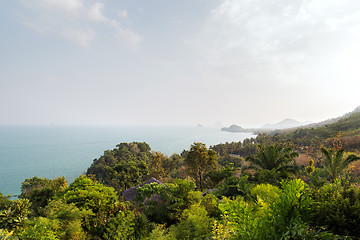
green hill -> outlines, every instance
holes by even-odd
[[[343,118],[339,119],[337,122],[320,127],[314,128],[301,128],[294,130],[290,132],[279,132],[273,135],[281,136],[290,140],[297,145],[309,146],[320,145],[330,145],[335,139],[340,140],[343,146],[349,150],[359,150],[360,142],[360,112],[353,112],[350,116]]]

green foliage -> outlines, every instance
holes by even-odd
[[[284,179],[291,178],[292,176],[289,172],[281,171],[276,171],[276,169],[270,169],[272,170],[265,169],[257,171],[254,175],[253,175],[251,179],[253,182],[260,183],[268,183],[279,186],[281,181]]]
[[[170,231],[173,233],[176,238],[180,240],[185,239],[183,240],[194,239],[192,240],[208,239],[211,237],[212,233],[211,234],[213,221],[208,215],[204,207],[199,204],[192,204],[191,207],[183,212],[181,220],[176,226],[172,226]]]
[[[201,200],[201,206],[203,206],[210,217],[218,219],[222,218],[221,217],[221,211],[219,208],[219,200],[215,195],[211,194],[206,194]]]
[[[233,234],[230,227],[226,221],[220,221],[214,220],[214,222],[212,228],[212,239],[215,240],[226,240],[231,239],[231,237]]]
[[[234,168],[238,168],[238,169],[242,167],[243,162],[245,162],[245,160],[244,158],[239,156],[229,155],[230,156],[219,157],[218,161],[219,165],[223,166],[224,167],[229,166],[227,165],[232,164]]]
[[[40,217],[38,217],[33,219],[26,222],[26,226],[17,234],[21,238],[19,239],[30,240],[56,240],[60,239],[56,236],[56,230],[55,230],[57,227],[55,222],[46,218]]]
[[[232,234],[232,239],[303,239],[309,236],[311,232],[307,223],[310,216],[311,199],[307,193],[307,188],[304,181],[298,180],[282,181],[282,189],[266,184],[261,184],[252,189],[252,194],[257,196],[257,203],[246,202],[241,196],[233,200],[224,198],[219,207],[222,211]]]
[[[117,213],[115,217],[111,218],[107,224],[105,231],[100,239],[118,239],[131,240],[146,239],[149,235],[154,225],[147,219],[145,215],[141,213],[128,210],[122,210]]]
[[[151,155],[151,149],[149,145],[145,143],[134,142],[132,143],[121,143],[114,149],[105,151],[103,156],[98,159],[95,159],[87,171],[87,175],[94,174],[99,182],[105,184],[105,185],[114,187],[119,192],[140,184],[146,179],[149,172],[148,165],[150,163]]]
[[[3,195],[0,191],[0,210],[2,210],[6,208],[7,208],[7,206],[10,202],[10,200],[4,196]]]
[[[309,182],[309,186],[316,189],[321,187],[326,183],[327,183],[328,174],[325,169],[320,167],[316,167],[314,171],[310,176]]]
[[[233,162],[235,167],[239,167],[240,163],[239,162],[242,158],[246,158],[254,155],[258,152],[257,145],[269,145],[275,143],[275,142],[280,143],[276,137],[267,134],[259,133],[256,138],[248,138],[243,140],[243,142],[234,142],[222,144],[218,144],[214,146],[211,146],[211,149],[215,150],[218,154],[220,156],[219,163],[224,166],[225,164]]]
[[[251,189],[251,195],[256,198],[257,204],[258,204],[265,207],[269,207],[271,203],[278,199],[278,198],[281,193],[281,189],[273,185],[269,184],[261,184],[257,185]]]
[[[5,229],[11,231],[17,228],[22,225],[25,219],[27,219],[28,213],[29,215],[30,204],[29,200],[25,199],[18,199],[20,200],[11,201],[5,206],[8,207],[0,211],[0,229]]]
[[[147,240],[176,240],[176,237],[171,233],[169,233],[169,230],[165,228],[165,225],[156,225],[155,227],[149,235],[149,236],[144,239]]]
[[[227,142],[223,144],[219,144],[209,147],[212,149],[216,151],[219,155],[220,156],[229,156],[230,154],[234,154],[240,150],[242,146],[242,142],[230,142],[232,143]]]
[[[206,179],[206,174],[216,169],[217,167],[217,156],[215,151],[207,149],[205,144],[195,142],[191,147],[186,157],[184,162],[188,172],[195,180],[197,185],[198,189],[203,190]]]
[[[258,208],[253,204],[246,202],[243,197],[239,196],[232,200],[228,198],[224,198],[219,205],[219,207],[222,212],[223,213],[226,225],[228,225],[231,236],[230,239],[261,239],[260,235],[263,229],[262,225],[265,224],[265,214],[262,208]]]
[[[307,234],[307,226],[306,221],[310,220],[311,206],[312,201],[308,194],[307,185],[303,181],[299,179],[288,181],[284,181],[281,183],[282,187],[282,190],[278,197],[270,206],[271,211],[272,215],[270,224],[271,228],[269,228],[275,239],[289,239],[300,238]]]
[[[0,240],[18,240],[19,238],[13,235],[14,233],[13,231],[9,232],[8,230],[4,229],[0,229]]]
[[[326,183],[321,188],[313,190],[312,195],[314,202],[312,206],[313,214],[313,220],[316,225],[326,227],[331,231],[337,234],[344,235],[349,235],[360,239],[359,218],[360,220],[360,191],[358,187],[353,186],[347,187],[343,187],[340,180],[336,179],[333,183]]]
[[[58,195],[55,199],[56,200],[60,199],[63,202],[67,204],[73,204],[81,210],[86,210],[90,212],[86,214],[85,221],[85,230],[89,232],[95,236],[101,237],[103,233],[109,218],[116,212],[117,208],[117,195],[113,188],[105,186],[99,183],[94,180],[83,175],[75,179],[66,190]]]
[[[150,178],[152,177],[159,180],[163,180],[162,179],[165,175],[165,171],[163,167],[163,160],[164,162],[166,158],[167,160],[167,156],[159,152],[153,152],[151,155],[149,167],[149,174],[148,178]]]
[[[236,196],[240,195],[246,198],[250,198],[250,189],[252,188],[252,184],[248,182],[248,177],[249,176],[245,175],[240,177],[232,176],[226,179],[224,183],[219,186],[217,192],[216,191],[217,196],[233,197]]]
[[[56,225],[56,233],[59,239],[85,239],[86,237],[85,233],[82,227],[82,220],[86,217],[92,215],[92,211],[80,210],[76,207],[74,203],[69,204],[65,204],[62,200],[55,200],[50,202],[46,208],[45,212],[48,219],[52,220]]]
[[[214,170],[210,172],[206,175],[207,180],[205,184],[206,187],[212,189],[210,188],[214,188],[217,186],[222,182],[227,179],[233,176],[235,170],[233,164],[230,164],[225,167],[222,167],[216,170]]]
[[[336,178],[339,178],[343,176],[344,171],[348,168],[349,164],[360,159],[360,157],[358,157],[353,154],[346,156],[344,150],[340,149],[342,150],[334,151],[333,149],[329,149],[321,148],[321,149],[323,156],[323,162],[325,169],[328,173],[330,178],[333,182]]]
[[[248,157],[246,160],[250,162],[250,167],[259,170],[274,170],[277,172],[294,172],[296,169],[295,161],[294,158],[300,154],[293,152],[291,148],[285,148],[281,146],[277,145],[268,145],[266,146],[262,145],[258,145],[259,151],[255,156]]]
[[[146,208],[145,212],[151,221],[158,223],[163,223],[172,224],[178,222],[183,211],[188,208],[193,204],[199,202],[201,198],[201,192],[195,192],[195,183],[180,179],[175,179],[170,183],[165,184],[167,185],[162,185],[155,183],[145,185],[137,189],[138,193],[135,200],[144,202],[146,198]]]
[[[68,187],[67,181],[66,181],[65,177],[60,177],[52,180],[45,178],[40,178],[36,176],[26,180],[22,183],[21,192],[19,198],[25,198],[29,200],[31,204],[31,207],[35,216],[44,215],[43,210],[51,199],[55,196],[55,194],[62,191]]]
[[[134,233],[135,219],[135,213],[129,210],[122,210],[124,211],[119,211],[114,217],[110,219],[106,227],[105,231],[103,235],[103,239],[135,239]]]
[[[79,209],[90,210],[94,213],[105,212],[110,212],[114,210],[115,204],[117,200],[117,195],[114,189],[110,187],[107,187],[83,175],[75,179],[64,192],[60,194],[58,198],[62,199],[65,203],[69,204],[74,203]]]
[[[309,164],[305,169],[306,173],[309,175],[310,175],[315,172],[314,160],[312,159],[309,160]]]
[[[162,161],[162,165],[164,169],[165,173],[165,177],[166,176],[173,178],[178,178],[180,177],[181,167],[183,166],[184,162],[184,160],[182,156],[178,154],[174,154],[169,158],[167,158]]]
[[[148,236],[151,231],[152,225],[145,215],[143,214],[136,214],[134,220],[134,228],[133,239],[142,239]]]
[[[149,172],[148,167],[146,163],[142,161],[125,161],[120,163],[119,163],[112,168],[108,168],[107,175],[106,175],[108,180],[103,180],[103,184],[114,187],[118,191],[122,191],[132,187],[140,184],[146,179]],[[101,181],[103,179],[98,179]]]

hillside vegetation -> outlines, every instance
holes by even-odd
[[[273,135],[292,141],[295,145],[311,147],[312,146],[318,146],[322,144],[329,147],[335,139],[341,142],[344,148],[349,151],[353,151],[359,148],[360,144],[360,112],[356,112],[349,116],[338,120],[337,122],[320,127],[314,128],[300,128],[290,132],[278,132]]]

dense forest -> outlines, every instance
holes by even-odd
[[[359,163],[360,139],[360,113],[354,113],[331,124],[323,126],[272,132],[239,142],[226,143],[208,147],[201,143],[196,142],[188,149],[179,154],[167,156],[160,152],[152,151],[148,144],[139,142],[121,143],[112,150],[108,150],[90,165],[86,173],[68,184],[65,178],[50,179],[34,177],[26,180],[22,183],[21,194],[17,200],[11,200],[0,194],[0,239],[183,239],[360,239],[360,167]]]

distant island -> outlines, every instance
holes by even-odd
[[[225,127],[221,128],[221,131],[236,132],[251,132],[247,129],[245,129],[237,125],[234,124],[229,127]]]
[[[277,123],[271,124],[266,124],[259,128],[243,128],[240,126],[234,124],[229,127],[225,127],[221,128],[221,131],[234,132],[251,132],[255,134],[262,133],[270,133],[276,130],[279,130],[296,128],[304,126],[311,124],[311,122],[302,122],[291,119],[285,119]]]

